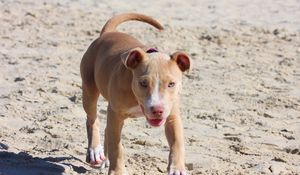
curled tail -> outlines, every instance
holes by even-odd
[[[145,22],[155,27],[160,30],[163,30],[163,28],[161,24],[157,21],[152,18],[151,17],[136,13],[123,13],[125,14],[120,14],[113,17],[109,20],[107,22],[104,26],[101,32],[100,36],[107,32],[111,32],[116,31],[116,27],[120,24],[127,21],[134,20]]]

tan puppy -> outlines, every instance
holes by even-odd
[[[148,23],[161,30],[164,28],[155,20],[151,18],[140,14],[132,13],[116,15],[108,21],[102,29],[100,37],[95,40],[90,46],[84,55],[80,67],[81,71],[83,95],[83,105],[84,109],[87,114],[87,122],[88,148],[87,161],[93,165],[106,166],[110,163],[109,168],[109,174],[125,174],[125,168],[123,160],[123,149],[120,136],[125,119],[141,115],[145,116],[149,124],[156,127],[165,125],[165,132],[170,148],[169,161],[168,170],[169,174],[185,174],[184,155],[184,147],[183,130],[180,117],[179,102],[179,98],[178,94],[181,88],[182,72],[186,71],[190,69],[190,59],[184,52],[176,52],[170,56],[145,45],[129,35],[116,31],[117,25],[123,22],[131,20],[138,20]],[[96,111],[97,101],[100,94],[108,101],[107,118],[107,124],[105,132],[104,147],[104,151],[100,143],[99,122],[100,122],[96,115]],[[109,161],[105,158],[108,157]]]

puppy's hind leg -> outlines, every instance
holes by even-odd
[[[96,86],[91,85],[87,86],[89,85],[83,83],[82,87],[83,93],[83,106],[85,111],[87,115],[87,119],[86,123],[88,140],[88,148],[87,152],[86,161],[94,166],[101,166],[105,159],[104,151],[102,146],[100,143],[100,135],[99,131],[100,123],[99,119],[97,116],[97,104],[98,98],[100,94]]]

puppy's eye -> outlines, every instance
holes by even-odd
[[[141,87],[146,88],[148,87],[148,85],[147,81],[140,81],[139,84]]]
[[[170,82],[168,85],[169,89],[170,88],[175,86],[175,82]]]

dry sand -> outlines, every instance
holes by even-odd
[[[186,163],[190,174],[300,174],[300,4],[300,0],[276,1],[225,0],[215,1],[204,0],[172,1],[114,1],[107,2],[92,0],[43,1],[28,0],[24,1],[12,0],[0,0],[0,175],[29,174],[101,174],[98,169],[93,169],[84,162],[87,144],[85,125],[85,114],[82,108],[81,95],[81,81],[79,73],[79,66],[81,58],[88,46],[98,35],[105,21],[115,14],[129,11],[140,12],[154,17],[164,24],[166,31],[159,32],[147,25],[136,22],[130,22],[121,26],[119,30],[134,35],[145,43],[156,45],[159,49],[168,53],[181,49],[191,54],[194,64],[193,69],[184,79],[182,97],[182,116],[185,131]],[[127,120],[122,133],[123,143],[126,149],[126,166],[129,173],[138,175],[143,174],[157,175],[166,173],[168,149],[162,128],[154,129],[145,127],[143,118]],[[106,105],[102,98],[99,103],[99,115],[104,129]]]

